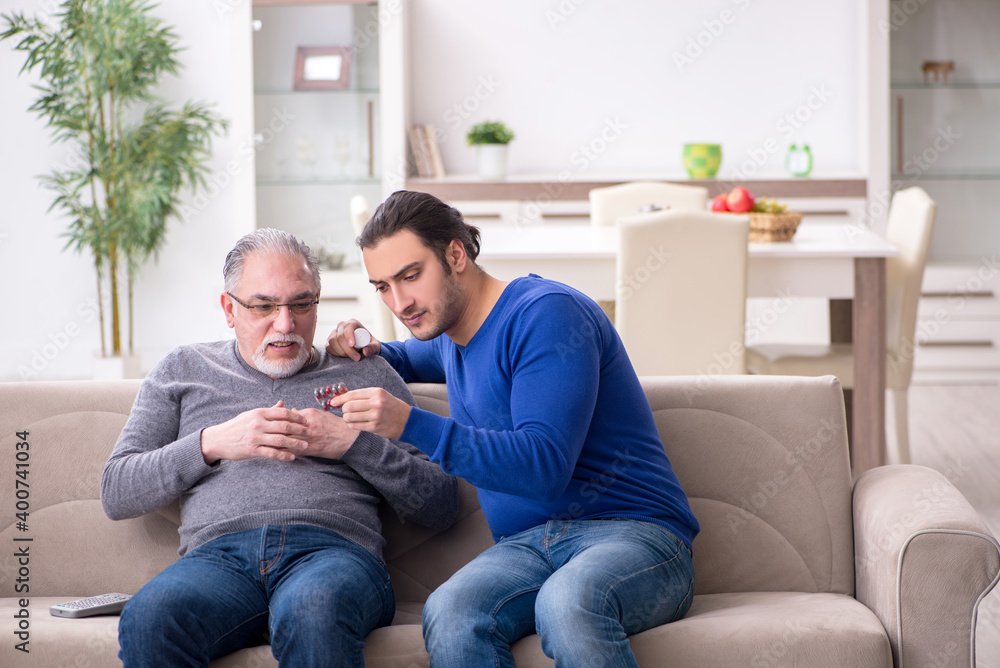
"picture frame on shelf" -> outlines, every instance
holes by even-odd
[[[293,90],[343,90],[348,88],[350,76],[350,65],[352,50],[351,46],[297,46],[293,84]]]

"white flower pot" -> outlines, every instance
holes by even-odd
[[[504,144],[478,144],[479,155],[480,175],[483,180],[490,180],[505,179],[507,171],[507,161],[508,145]]]
[[[95,356],[93,370],[93,380],[99,380],[141,379],[145,376],[142,372],[140,356],[134,353],[133,355],[111,356],[107,357]]]

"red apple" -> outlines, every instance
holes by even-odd
[[[729,211],[727,203],[727,194],[722,193],[714,197],[712,201],[710,210],[714,212],[724,212]]]
[[[749,212],[753,208],[754,202],[754,196],[744,187],[738,186],[733,188],[727,196],[726,203],[729,211],[739,213]]]

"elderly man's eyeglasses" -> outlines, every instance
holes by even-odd
[[[282,306],[286,307],[292,315],[300,316],[309,314],[314,311],[319,302],[318,298],[311,300],[305,300],[279,304],[266,302],[257,304],[247,304],[231,293],[227,292],[228,295],[249,312],[252,316],[263,319],[275,315]]]

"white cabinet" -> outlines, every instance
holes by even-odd
[[[890,5],[894,18],[890,39],[893,124],[892,180],[894,190],[916,185],[924,188],[937,204],[937,217],[920,302],[914,360],[914,382],[1000,382],[1000,314],[996,259],[1000,252],[1000,228],[994,194],[1000,185],[1000,42],[994,37],[1000,27],[1000,4],[992,0],[937,0],[925,4],[893,0]]]
[[[1000,383],[1000,253],[971,262],[929,265],[925,271],[917,324],[913,382],[926,384],[943,383]]]
[[[992,0],[937,0],[925,4],[894,0],[890,6],[895,18],[890,36],[890,69],[892,96],[892,178],[894,190],[916,185],[925,189],[938,205],[937,220],[929,257],[934,262],[962,261],[1000,250],[1000,237],[995,192],[1000,183],[1000,42],[995,38],[1000,26],[1000,4]]]

